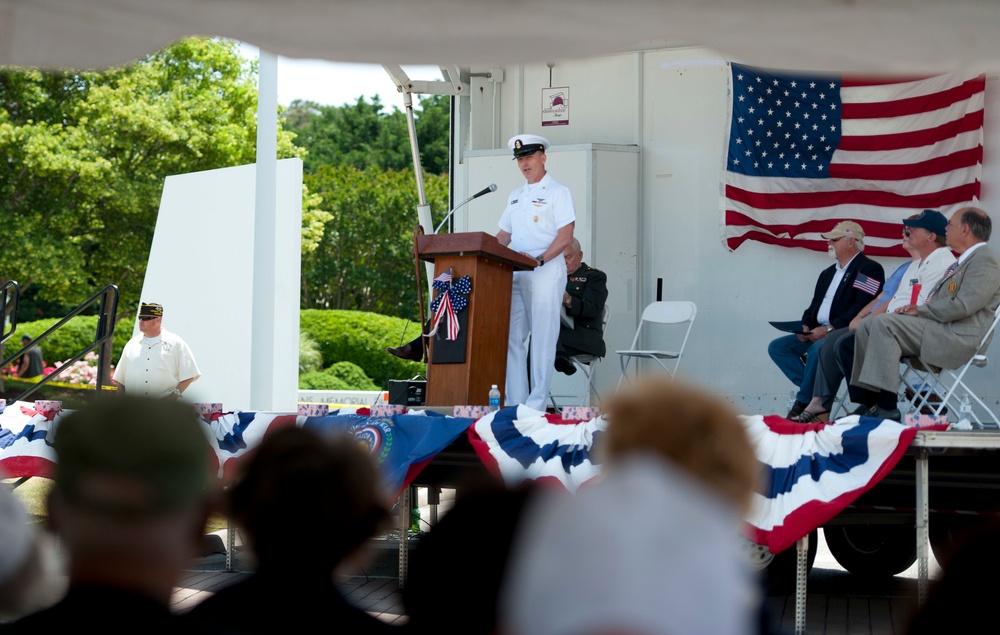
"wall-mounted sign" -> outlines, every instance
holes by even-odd
[[[551,87],[542,89],[542,113],[541,122],[542,126],[560,126],[569,124],[569,87]]]

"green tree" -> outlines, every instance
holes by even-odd
[[[414,317],[417,310],[414,263],[412,253],[412,230],[417,223],[416,212],[417,199],[414,176],[411,170],[383,170],[373,166],[361,170],[347,165],[335,166],[325,165],[305,178],[310,190],[323,198],[322,207],[331,214],[317,250],[303,255],[301,308],[344,309],[376,312],[391,316]],[[447,176],[429,174],[424,177],[428,200],[438,221],[447,213]]]
[[[451,97],[439,95],[421,99],[420,103],[421,109],[415,116],[415,123],[421,156],[421,164],[425,171],[435,174],[447,174],[449,170]]]
[[[255,64],[240,57],[236,43],[214,39],[187,39],[129,66],[100,73],[52,72],[0,68],[0,223],[5,241],[5,257],[0,265],[0,279],[19,279],[23,288],[38,285],[40,299],[75,304],[106,283],[117,283],[122,290],[122,307],[135,305],[143,280],[164,178],[169,175],[253,163],[255,154],[257,92]],[[292,143],[292,133],[280,129],[278,149],[282,158],[302,154]],[[326,220],[313,201],[305,222],[311,227]],[[317,244],[315,234],[304,245]]]
[[[304,167],[307,174],[315,173],[322,165],[348,165],[363,170],[370,167],[376,167],[386,170],[401,170],[413,167],[405,114],[396,108],[386,112],[377,94],[368,102],[365,97],[359,97],[356,103],[342,106],[325,106],[309,101],[295,100],[282,114],[285,127],[296,134],[295,143],[308,151]],[[425,171],[436,174],[446,173],[448,169],[448,148],[450,121],[450,98],[441,96],[420,99],[420,109],[415,112],[415,124],[421,152],[421,163]]]

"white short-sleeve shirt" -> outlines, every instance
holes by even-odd
[[[546,173],[537,184],[525,184],[511,193],[502,216],[498,224],[501,229],[511,234],[511,242],[509,246],[514,251],[527,253],[536,257],[540,255],[549,247],[561,228],[575,221],[575,212],[571,194],[568,188]]]
[[[113,376],[114,380],[124,385],[127,394],[157,398],[165,396],[181,382],[190,379],[199,377],[200,373],[190,348],[179,336],[162,329],[158,337],[148,339],[140,335],[127,342]]]

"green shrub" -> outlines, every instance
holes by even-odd
[[[350,361],[359,366],[363,372],[380,386],[386,379],[405,379],[427,372],[423,363],[400,360],[386,353],[385,347],[396,347],[411,340],[419,334],[420,328],[418,324],[403,319],[356,311],[308,309],[300,312],[300,330],[309,333],[319,344],[325,367],[341,361]]]
[[[46,365],[52,365],[71,358],[83,350],[95,340],[98,316],[77,316],[54,333],[40,345]],[[48,318],[19,324],[16,332],[4,346],[4,357],[21,349],[21,336],[27,334],[34,339],[58,322],[61,318]],[[131,338],[134,324],[134,317],[130,316],[118,321],[115,329],[112,364],[116,364],[127,341]]]
[[[322,367],[330,367],[339,362],[353,362],[377,387],[388,379],[405,379],[424,374],[427,369],[423,363],[400,360],[387,354],[384,348],[398,346],[416,337],[420,331],[419,325],[403,319],[356,311],[328,310],[301,310],[300,319],[300,333],[317,343],[322,364],[303,366],[303,352],[307,345],[300,339],[300,371],[303,377]],[[93,341],[97,322],[97,316],[78,316],[41,345],[45,361],[50,364],[68,359]],[[7,355],[20,348],[20,336],[25,333],[35,338],[59,320],[57,318],[20,323],[17,331],[4,348]],[[117,363],[124,346],[131,337],[135,318],[129,315],[119,321],[115,329],[113,363]]]
[[[299,376],[299,389],[320,390],[363,390],[374,391],[379,389],[365,373],[362,369],[352,362],[343,361],[335,364],[329,368],[322,371],[307,373]]]
[[[322,370],[322,355],[318,343],[306,332],[300,330],[299,339],[299,366],[298,370],[300,375]]]
[[[299,376],[299,382],[298,386],[300,390],[351,390],[352,388],[344,381],[340,378],[322,371],[314,371]]]

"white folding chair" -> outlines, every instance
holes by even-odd
[[[650,303],[644,310],[630,349],[616,351],[620,358],[622,374],[618,384],[618,389],[627,377],[628,366],[633,359],[651,359],[661,366],[672,378],[676,372],[690,334],[697,312],[697,307],[693,302],[685,301],[662,301]],[[668,325],[688,324],[678,350],[659,350],[637,349],[638,344],[644,327],[646,323]],[[668,367],[665,361],[673,360],[673,368]]]
[[[584,385],[585,392],[582,398],[582,405],[589,407],[599,399],[594,380],[594,372],[598,363],[603,358],[593,355],[585,354],[568,357],[570,361],[587,381]],[[571,398],[575,400],[579,398],[577,394],[565,395],[550,394],[550,400],[554,409],[560,409],[556,399]],[[602,315],[602,335],[607,332],[607,327],[610,317],[610,307],[605,303]]]
[[[927,406],[933,415],[940,415],[946,406],[960,418],[966,415],[961,410],[960,391],[974,401],[991,418],[990,423],[1000,428],[1000,419],[962,380],[971,366],[985,367],[987,363],[986,349],[990,338],[1000,322],[1000,307],[998,307],[991,325],[984,336],[976,353],[960,368],[955,370],[934,368],[924,364],[915,358],[904,358],[902,362],[904,366],[900,378],[903,388],[911,388],[914,394],[908,401],[909,412],[918,412]],[[974,410],[967,414],[979,427],[985,427],[982,420]],[[941,401],[937,402],[931,400],[933,395],[938,395]]]

